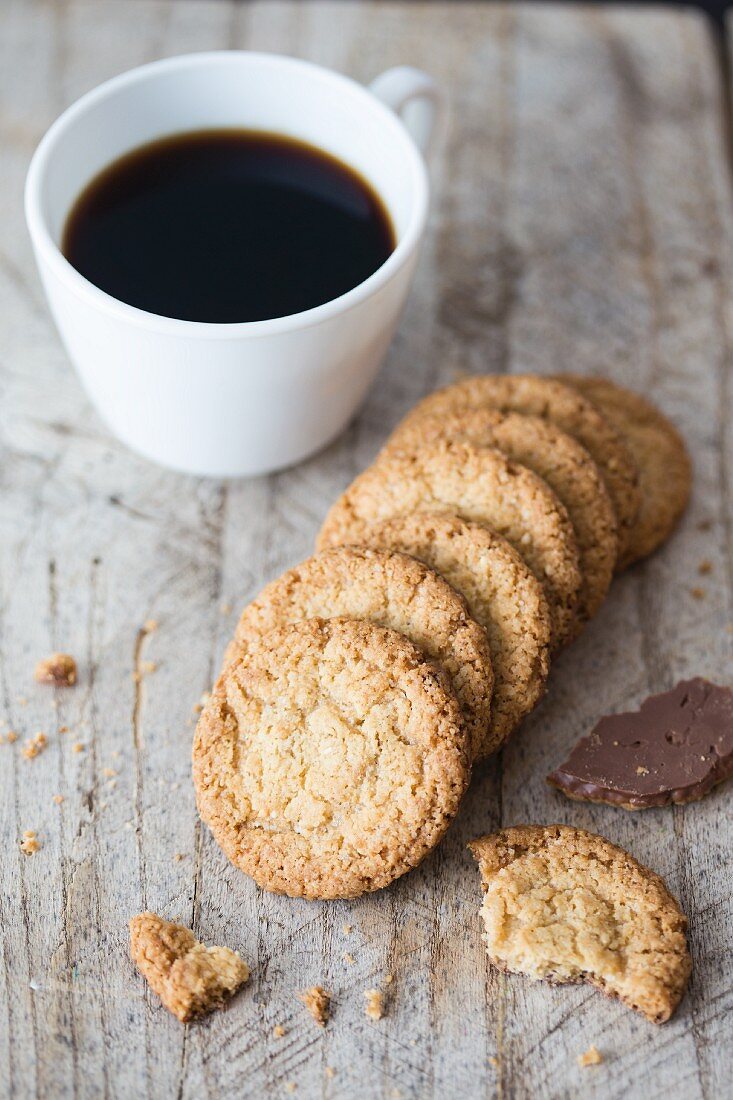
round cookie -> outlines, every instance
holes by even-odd
[[[229,664],[220,677],[198,722],[193,751],[193,773],[199,812],[228,858],[263,888],[288,895],[324,899],[353,897],[385,886],[416,865],[437,845],[455,814],[470,777],[468,743],[458,704],[444,674],[402,635],[371,623],[342,620],[310,620],[274,630],[252,643],[245,656]]]
[[[618,523],[619,551],[623,553],[640,506],[639,474],[626,443],[616,429],[599,412],[596,406],[575,389],[553,378],[528,375],[485,375],[467,378],[427,396],[409,413],[403,422],[427,414],[444,415],[489,405],[505,412],[516,412],[543,417],[553,423],[584,446],[598,467],[613,503]]]
[[[497,448],[514,461],[527,467],[544,479],[567,510],[577,539],[583,580],[580,596],[580,613],[586,620],[597,612],[609,589],[618,555],[618,530],[614,509],[598,468],[585,448],[551,422],[538,417],[515,413],[503,413],[495,409],[485,407],[466,412],[449,414],[445,416],[426,415],[397,429],[388,443],[389,451],[414,448],[425,442],[454,438]]]
[[[488,639],[483,628],[470,616],[466,602],[450,584],[424,563],[402,553],[384,549],[341,546],[312,557],[271,582],[242,613],[228,656],[242,655],[257,638],[273,628],[304,619],[341,617],[369,621],[402,633],[446,671],[462,710],[474,754],[485,755],[489,732],[494,678]]]
[[[619,560],[618,569],[622,569],[649,555],[668,539],[684,511],[690,495],[692,475],[690,459],[683,439],[668,419],[645,398],[606,379],[569,375],[561,376],[561,380],[576,389],[596,405],[602,414],[624,438],[639,470],[640,476],[641,504],[630,538]]]
[[[543,694],[548,673],[551,632],[551,619],[543,587],[519,555],[506,540],[481,525],[463,520],[456,516],[414,513],[394,518],[367,530],[363,539],[368,545],[389,547],[414,556],[438,571],[448,583],[465,597],[471,615],[487,631],[494,673],[491,727],[480,757],[499,749],[525,715],[533,709]]]
[[[360,543],[369,525],[410,512],[446,512],[484,524],[511,542],[544,586],[553,619],[553,643],[562,644],[576,633],[576,612],[581,580],[577,542],[565,509],[543,480],[526,468],[512,463],[500,451],[451,440],[424,445],[415,451],[384,455],[353,482],[330,509],[318,539],[318,547]]]

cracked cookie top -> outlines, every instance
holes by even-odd
[[[582,582],[579,604],[579,624],[596,614],[609,589],[618,557],[618,527],[611,499],[597,466],[586,449],[581,444],[548,420],[535,416],[483,407],[464,412],[422,416],[399,426],[388,442],[386,450],[391,452],[442,439],[459,439],[483,446],[495,447],[513,461],[525,466],[544,479],[567,510],[578,544]]]
[[[580,442],[590,454],[600,471],[613,503],[618,523],[619,549],[624,552],[640,506],[639,472],[625,439],[592,402],[574,388],[555,378],[530,375],[479,375],[464,379],[427,396],[407,414],[403,423],[427,414],[442,415],[487,406],[506,412],[511,411],[543,417]]]
[[[361,542],[369,525],[412,512],[450,513],[485,525],[510,542],[544,585],[553,620],[554,641],[560,645],[576,633],[577,609],[581,580],[577,542],[566,510],[544,480],[525,467],[514,463],[496,449],[448,439],[382,457],[355,480],[330,509],[318,539],[319,548]]]
[[[373,622],[405,635],[447,672],[467,725],[474,754],[481,753],[488,737],[494,677],[488,639],[483,628],[471,617],[466,602],[451,585],[426,564],[403,553],[359,547],[338,547],[308,559],[269,584],[245,609],[236,628],[235,639],[228,651],[229,659],[248,650],[251,642],[272,628],[304,619],[341,617]]]
[[[567,826],[517,826],[477,840],[469,845],[480,866],[484,896],[482,911],[488,955],[497,966],[535,978],[559,982],[586,981],[615,996],[656,1023],[670,1018],[683,994],[692,968],[685,935],[687,920],[661,878],[602,837]]]
[[[403,635],[368,622],[312,619],[273,630],[252,642],[245,655],[226,666],[200,718],[194,743],[193,770],[199,811],[228,857],[262,887],[281,893],[312,898],[353,897],[384,886],[414,866],[438,843],[458,808],[470,776],[469,745],[457,700],[444,673]]]
[[[491,721],[478,755],[482,757],[497,751],[524,717],[534,708],[543,694],[548,673],[551,632],[550,614],[543,587],[519,555],[506,540],[482,525],[463,520],[456,516],[425,513],[410,513],[370,527],[363,538],[369,545],[390,547],[420,559],[436,570],[466,599],[471,615],[485,630],[488,638],[494,675]]]

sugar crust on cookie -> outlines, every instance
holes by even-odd
[[[440,840],[458,808],[470,776],[469,743],[457,701],[445,674],[402,635],[367,622],[313,619],[273,630],[251,645],[245,656],[225,667],[201,715],[194,742],[193,769],[199,813],[230,860],[267,890],[312,898],[352,897],[383,887],[419,863]]]
[[[497,750],[542,697],[547,679],[552,628],[550,613],[543,587],[519,555],[507,541],[484,526],[449,515],[412,512],[370,527],[362,536],[367,545],[390,547],[412,555],[436,569],[466,600],[472,617],[484,627],[488,637],[494,674],[491,724],[480,757]]]
[[[545,587],[553,618],[554,641],[559,645],[575,635],[579,593],[582,581],[577,543],[567,511],[544,481],[525,467],[511,462],[498,450],[450,440],[430,444],[394,455],[386,454],[354,480],[329,511],[317,541],[320,550],[332,545],[360,543],[369,525],[409,512],[446,512],[484,524],[511,542]]]
[[[567,510],[577,539],[583,579],[579,603],[579,622],[595,615],[607,595],[618,557],[618,525],[610,496],[596,464],[583,446],[548,420],[534,416],[482,407],[468,411],[436,415],[426,415],[399,426],[384,449],[392,453],[442,439],[460,439],[477,445],[495,447],[513,461],[525,466],[544,479]]]
[[[228,657],[245,652],[250,642],[275,627],[310,618],[344,617],[372,622],[403,634],[446,670],[462,709],[475,754],[483,754],[489,733],[494,676],[488,639],[485,630],[472,618],[465,600],[450,584],[426,564],[398,551],[360,547],[336,547],[310,558],[273,581],[243,610]]]
[[[484,892],[482,911],[488,955],[496,966],[534,978],[560,982],[587,982],[616,997],[654,1022],[664,1022],[671,1016],[684,993],[692,966],[686,941],[687,920],[661,878],[602,837],[566,826],[517,826],[473,841],[469,846],[479,864]]]
[[[600,471],[613,503],[618,523],[619,549],[623,553],[640,506],[639,473],[627,444],[614,426],[601,414],[596,406],[576,389],[554,378],[530,375],[479,375],[469,377],[428,395],[412,409],[403,422],[428,414],[443,415],[485,406],[543,417],[580,442],[590,454]]]

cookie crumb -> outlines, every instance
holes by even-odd
[[[39,661],[35,668],[34,677],[37,682],[52,684],[56,686],[73,686],[77,681],[77,667],[75,659],[70,654],[60,653],[55,653]]]
[[[353,965],[356,961],[353,955],[348,952],[344,952],[343,957],[344,961],[349,965]]]
[[[330,1079],[333,1079],[335,1076],[336,1071],[335,1071],[334,1067],[326,1066],[325,1071],[326,1076]]]
[[[577,1061],[580,1067],[586,1067],[600,1064],[603,1062],[603,1058],[601,1054],[593,1044],[582,1054],[577,1056]]]
[[[61,725],[59,728],[59,733],[62,734],[69,732],[69,728],[68,725]]]
[[[199,701],[195,704],[194,704],[192,709],[196,713],[200,713],[204,709],[210,698],[210,692],[204,692],[201,696]]]
[[[488,1059],[490,1065],[495,1068],[499,1068],[499,1059],[494,1056],[490,1056]]]
[[[330,1007],[331,997],[321,986],[315,986],[299,994],[300,999],[311,1014],[316,1024],[320,1027],[324,1028],[330,1016]]]
[[[18,740],[18,734],[13,730],[9,730],[6,735],[7,742],[12,744]]]
[[[697,600],[701,600],[705,598],[706,594],[706,589],[702,587],[696,586],[690,589],[690,593],[693,598]]]
[[[83,752],[85,747],[83,743],[79,742],[75,742],[72,747],[72,751],[75,753],[79,753]]]
[[[64,796],[60,794],[55,794],[52,799],[55,804],[59,805],[64,802]]]
[[[394,979],[394,974],[389,973],[384,976],[384,984],[389,985],[393,983]]]
[[[148,634],[155,632],[158,628],[159,624],[157,620],[153,619],[149,619],[144,622],[143,627],[143,631]]]
[[[286,1033],[285,1028],[281,1025],[276,1025],[273,1029],[272,1035],[276,1038],[282,1038]]]
[[[364,991],[364,995],[366,999],[365,1014],[368,1018],[376,1021],[381,1019],[384,1014],[384,1007],[383,994],[377,989],[372,988]]]
[[[28,856],[40,850],[41,845],[37,838],[36,832],[32,830],[26,830],[20,843],[20,848],[23,853]]]
[[[174,861],[176,862],[180,862],[184,859],[184,855],[183,854],[179,852],[174,855]]]
[[[640,776],[649,774],[649,769],[644,766],[638,766],[636,769],[636,774]]]
[[[106,778],[111,778],[115,777],[118,773],[113,769],[108,767],[103,769],[103,776]]]
[[[353,926],[349,924],[343,924],[342,929],[343,934],[347,935],[351,934],[353,930]]]
[[[38,732],[30,739],[26,741],[22,749],[23,756],[28,759],[33,759],[47,746],[47,736],[42,732]]]
[[[700,562],[698,569],[698,573],[701,575],[707,575],[711,573],[713,568],[711,560],[705,559]]]

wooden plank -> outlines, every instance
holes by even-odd
[[[666,11],[426,3],[119,0],[7,0],[0,13],[0,200],[4,231],[0,249],[2,489],[0,500],[0,669],[4,719],[22,734],[47,731],[49,748],[30,762],[14,746],[0,745],[0,928],[0,1096],[285,1096],[292,1081],[299,1096],[632,1097],[725,1095],[732,1069],[725,1019],[733,1000],[728,946],[732,929],[730,790],[721,789],[697,806],[635,815],[567,803],[544,786],[544,775],[597,716],[693,673],[729,678],[732,586],[729,397],[733,234],[719,71],[706,23],[696,15]],[[661,554],[621,579],[583,639],[556,662],[549,698],[502,756],[481,770],[445,843],[422,867],[377,896],[316,905],[267,895],[231,868],[196,818],[188,773],[193,704],[212,679],[238,607],[271,577],[306,554],[330,501],[376,451],[391,424],[424,392],[463,370],[595,370],[645,389],[681,424],[696,459],[694,502],[680,532]],[[432,158],[435,203],[415,290],[389,359],[359,419],[328,451],[284,475],[227,484],[197,481],[155,469],[115,444],[92,414],[66,362],[46,313],[22,222],[20,198],[26,163],[46,124],[73,98],[109,75],[152,57],[227,46],[295,52],[368,81],[389,64],[410,63],[429,69],[448,90],[450,119]],[[661,1030],[584,988],[551,989],[490,972],[480,943],[478,880],[464,842],[479,833],[523,820],[572,822],[602,832],[663,873],[690,916],[696,975],[678,1018]],[[192,925],[205,940],[239,947],[254,969],[250,986],[229,1010],[183,1030],[145,990],[127,958],[126,919],[144,905]],[[79,688],[55,694],[31,683],[34,660],[57,646],[77,654],[82,669]],[[312,1026],[295,993],[316,981],[334,990],[334,1017],[324,1033]],[[363,990],[393,973],[387,1017],[375,1025],[363,1016]],[[605,1052],[605,1066],[581,1071],[574,1059],[593,1042]],[[16,842],[25,828],[38,829],[43,851],[26,860]],[[701,583],[695,570],[704,557],[714,570]],[[708,591],[700,602],[689,591],[700,582]],[[150,660],[159,667],[135,682]]]

